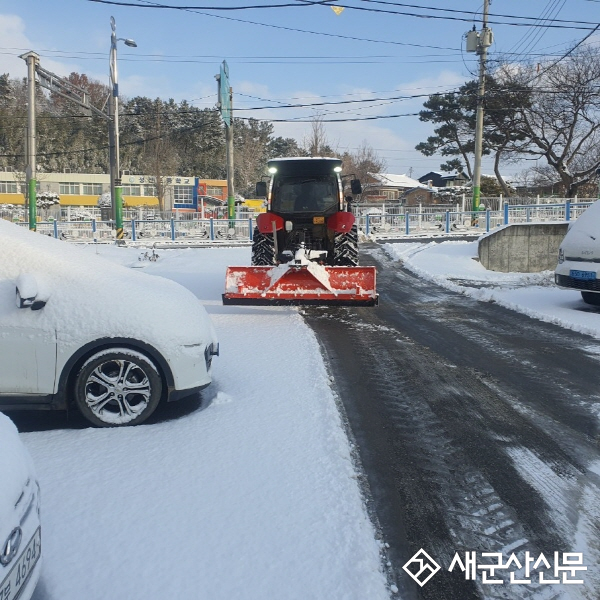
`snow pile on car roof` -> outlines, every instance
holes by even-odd
[[[132,270],[85,251],[80,247],[34,232],[0,219],[0,320],[10,317],[15,325],[47,327],[60,324],[60,331],[76,331],[93,339],[100,337],[130,337],[152,344],[157,342],[176,351],[181,350],[181,345],[212,341],[212,326],[204,308],[193,294],[182,286],[164,278]],[[22,273],[32,274],[49,297],[47,305],[32,316],[31,311],[15,310],[15,282]]]

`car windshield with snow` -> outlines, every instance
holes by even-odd
[[[40,409],[66,409],[74,403],[88,421],[97,426],[114,426],[142,423],[153,413],[159,403],[191,396],[211,383],[210,367],[213,356],[218,354],[218,343],[213,326],[203,306],[193,294],[175,282],[130,269],[85,252],[81,248],[28,231],[17,225],[0,220],[0,252],[3,258],[0,268],[0,410],[31,408]]]

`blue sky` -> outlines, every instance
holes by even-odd
[[[118,37],[133,38],[139,46],[133,49],[119,43],[119,84],[121,95],[185,99],[200,107],[214,107],[218,87],[214,78],[223,59],[228,61],[236,115],[264,119],[309,119],[317,113],[324,119],[346,119],[418,113],[425,97],[390,101],[390,97],[423,95],[454,89],[477,74],[477,57],[464,51],[464,34],[474,26],[481,28],[482,0],[390,0],[386,3],[360,0],[338,1],[349,6],[338,16],[328,6],[302,6],[301,0],[162,0],[163,5],[227,7],[274,4],[299,4],[291,7],[228,11],[178,10],[120,6],[82,0],[0,0],[0,71],[25,77],[25,63],[17,56],[30,49],[40,54],[42,67],[64,76],[75,70],[107,84],[111,16],[115,17]],[[589,29],[566,28],[567,23],[554,23],[558,28],[537,28],[507,23],[535,23],[522,17],[563,19],[600,23],[600,0],[492,0],[489,13],[508,16],[489,18],[495,39],[489,58],[512,51],[519,60],[559,56],[589,33]],[[439,168],[442,158],[426,158],[413,147],[432,133],[432,127],[412,116],[324,124],[330,144],[341,152],[356,149],[365,141],[386,160],[388,173],[420,175]],[[310,133],[310,122],[274,122],[276,134],[303,140]],[[375,102],[284,109],[266,108],[284,104],[308,104],[378,98]],[[445,18],[427,18],[356,10],[350,7],[397,11]],[[504,174],[513,174],[527,167],[527,163],[506,166]],[[483,172],[492,172],[491,162],[484,161]],[[408,3],[430,9],[408,8]],[[141,4],[143,0],[122,0]]]

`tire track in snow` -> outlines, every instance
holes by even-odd
[[[596,581],[576,592],[572,586],[475,586],[452,573],[438,574],[423,588],[416,588],[400,568],[421,547],[442,563],[458,551],[502,551],[507,559],[512,552],[522,561],[526,549],[533,555],[558,551],[578,551],[578,544],[595,553],[592,539],[599,505],[589,481],[587,463],[600,458],[596,441],[597,426],[590,422],[594,398],[569,411],[564,390],[574,391],[563,380],[560,387],[549,383],[548,364],[561,359],[549,344],[563,342],[555,327],[535,323],[519,314],[514,324],[509,311],[478,303],[386,266],[379,276],[382,305],[376,309],[310,309],[304,314],[322,340],[361,455],[380,523],[391,546],[389,553],[403,598],[587,598],[595,598]],[[564,372],[572,374],[573,363],[581,364],[581,354],[567,357]],[[574,355],[579,338],[565,331],[568,350]],[[574,392],[585,398],[587,384]],[[540,397],[531,398],[531,390],[540,389]],[[578,496],[575,510],[568,502]]]

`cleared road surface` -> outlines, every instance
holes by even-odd
[[[402,599],[533,598],[600,598],[600,493],[600,377],[600,343],[592,338],[535,320],[493,304],[479,302],[415,277],[375,247],[362,257],[362,264],[376,264],[381,305],[375,308],[308,308],[302,313],[318,335],[329,363],[366,478],[369,507],[387,545],[388,575]],[[483,571],[476,568],[476,581],[467,580],[458,565],[448,571],[457,552],[465,562],[465,552],[476,552],[477,564],[494,562],[480,557],[482,552],[503,552],[505,562],[512,554],[524,565],[526,553],[537,560],[542,552],[552,568],[531,565],[530,584],[511,584],[508,578],[525,579],[525,570],[513,565],[486,578],[506,580],[504,584],[482,584]],[[538,576],[553,580],[554,552],[581,552],[588,570],[566,575],[571,579],[583,579],[584,585],[541,584]],[[421,548],[441,567],[422,588],[401,568]]]

